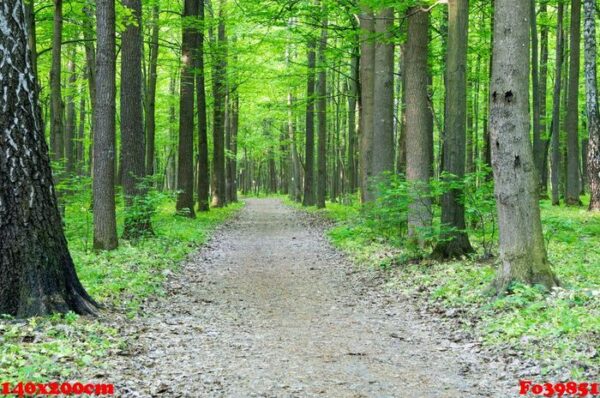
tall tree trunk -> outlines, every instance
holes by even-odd
[[[112,250],[118,246],[117,236],[115,206],[115,127],[116,100],[115,23],[115,5],[114,0],[97,0],[96,7],[97,41],[95,101],[94,120],[93,179],[94,238],[94,248],[100,250]]]
[[[194,120],[194,82],[195,78],[193,69],[195,53],[195,28],[191,26],[192,20],[198,16],[198,0],[185,0],[183,18],[182,47],[182,60],[180,94],[179,146],[178,144],[177,185],[178,192],[176,207],[177,212],[191,218],[195,218],[193,190],[194,182],[193,140]]]
[[[327,19],[325,6],[322,7],[323,18],[321,25],[321,37],[319,42],[317,63],[318,69],[317,94],[317,122],[318,144],[318,152],[317,161],[318,165],[317,176],[317,187],[316,204],[317,208],[324,208],[325,204],[327,184],[327,123],[327,69],[325,52],[327,48]]]
[[[84,85],[80,90],[79,117],[79,123],[78,130],[75,147],[75,152],[76,166],[78,175],[82,176],[84,175],[85,163],[84,145],[87,115],[88,115],[86,107],[87,102],[86,99],[86,91]]]
[[[491,91],[492,103],[490,115],[490,135],[500,238],[500,265],[494,284],[496,291],[500,293],[509,288],[512,282],[518,282],[543,285],[549,288],[558,284],[547,260],[540,216],[538,182],[529,135],[530,122],[528,109],[529,103],[529,0],[496,0],[494,34],[494,59],[492,70]]]
[[[290,151],[289,157],[290,163],[290,169],[291,175],[289,181],[289,186],[288,190],[291,199],[296,202],[301,202],[302,198],[302,185],[300,169],[301,166],[299,160],[298,150],[294,117],[294,96],[291,86],[288,91],[287,103],[288,109],[288,115],[287,128],[288,132],[287,137],[290,143],[289,147]],[[292,44],[288,43],[286,50],[286,66],[290,68],[293,56],[292,49]],[[293,20],[290,20],[289,27],[293,29]]]
[[[94,17],[90,9],[87,5],[84,9],[85,16],[83,27],[83,35],[85,42],[86,68],[90,99],[90,107],[92,114],[90,129],[90,145],[88,151],[90,176],[93,166],[93,148],[95,125],[95,121],[93,115],[94,110],[96,107],[96,51],[94,45],[94,36],[93,38],[94,25],[93,21]]]
[[[358,147],[357,142],[358,135],[356,117],[357,100],[359,94],[358,90],[359,70],[359,47],[353,47],[350,68],[350,76],[348,80],[348,155],[348,191],[352,193],[356,192],[358,179],[357,165],[356,156]]]
[[[51,104],[50,111],[51,124],[50,135],[52,147],[53,160],[58,161],[62,161],[64,157],[64,140],[63,109],[61,83],[62,29],[63,29],[62,0],[54,0],[54,6],[53,28],[52,43],[52,60],[50,76]]]
[[[590,201],[589,210],[598,212],[600,209],[600,116],[598,108],[596,50],[596,34],[595,19],[596,13],[594,0],[584,0],[584,41],[586,101],[586,105],[588,124],[589,139],[587,151],[587,169],[590,188]]]
[[[157,1],[152,8],[151,36],[149,48],[150,51],[146,89],[146,98],[145,123],[146,137],[145,160],[146,175],[151,176],[155,174],[155,143],[156,121],[155,113],[156,103],[157,69],[157,65],[159,49],[159,33],[160,29],[159,22],[159,4]]]
[[[547,128],[547,110],[546,101],[547,97],[548,59],[548,42],[549,28],[546,23],[541,26],[541,42],[540,63],[539,86],[540,120],[540,130],[541,138],[539,142],[539,147],[534,147],[534,156],[539,153],[536,159],[537,162],[536,167],[539,173],[540,179],[540,196],[547,199],[548,163],[548,148],[549,144]],[[547,4],[544,0],[540,5],[540,14],[542,18],[546,18],[547,10]]]
[[[401,87],[399,98],[398,97],[400,112],[400,116],[398,132],[397,145],[396,172],[402,174],[406,174],[406,61],[405,63],[406,55],[406,44],[404,43],[400,45],[400,76],[399,76]]]
[[[534,162],[538,175],[538,179],[541,174],[543,157],[541,134],[541,108],[539,84],[540,84],[539,73],[538,43],[537,28],[537,17],[535,0],[530,0],[530,26],[531,48],[531,68],[532,90],[533,132],[533,150]]]
[[[560,119],[560,107],[562,76],[561,78],[564,48],[564,33],[563,26],[564,8],[563,1],[559,0],[558,5],[558,10],[556,34],[555,80],[554,79],[553,100],[552,121],[551,130],[552,128],[551,147],[551,173],[552,205],[559,205],[560,201],[559,183],[560,177],[560,132],[561,128]]]
[[[28,46],[31,51],[31,57],[32,67],[37,83],[39,80],[38,70],[37,63],[37,41],[36,28],[35,11],[34,7],[35,0],[24,0],[25,14],[25,19],[27,27]]]
[[[198,114],[198,183],[198,210],[202,212],[209,211],[210,189],[210,172],[209,168],[207,114],[206,105],[206,93],[204,51],[205,33],[204,35],[205,13],[205,5],[203,0],[199,0],[199,23],[201,27],[198,31],[197,60],[196,91]]]
[[[492,168],[491,151],[491,143],[489,129],[489,117],[486,117],[483,130],[484,148],[484,164],[490,168]],[[495,4],[496,0],[491,0],[492,14],[490,20],[490,28],[492,32],[490,39],[490,54],[488,67],[489,81],[491,81],[493,58],[494,34],[493,36],[494,24],[494,14]],[[491,96],[488,90],[488,100],[486,109],[488,116],[490,111],[491,105]],[[491,173],[486,176],[486,179],[492,179]]]
[[[220,5],[217,44],[216,52],[214,62],[213,93],[214,101],[213,108],[214,112],[213,131],[213,158],[215,181],[216,183],[213,190],[212,204],[216,207],[222,207],[226,205],[226,181],[225,158],[225,129],[226,91],[227,45],[224,15],[223,16],[226,0],[221,0]]]
[[[373,175],[372,166],[373,150],[374,90],[374,74],[375,54],[374,33],[375,25],[373,12],[368,6],[363,5],[359,16],[361,33],[360,38],[361,43],[360,60],[360,89],[361,93],[359,118],[360,122],[360,177],[361,199],[363,203],[374,201],[374,193],[370,187],[371,179]]]
[[[374,178],[381,180],[386,173],[392,173],[394,169],[394,47],[393,43],[394,13],[393,8],[385,8],[377,14],[374,28],[377,39],[375,46],[375,54],[374,79],[373,86],[374,90],[373,107],[373,141],[372,146],[373,154],[377,154],[372,159],[372,173]],[[373,192],[377,195],[377,189]]]
[[[152,232],[151,219],[151,212],[145,198],[148,189],[144,187],[144,179],[146,175],[145,154],[145,140],[143,114],[142,37],[142,7],[141,0],[123,0],[123,6],[131,11],[133,23],[127,25],[121,36],[121,96],[120,100],[122,180],[126,211],[123,235],[124,239],[136,239]]]
[[[315,54],[316,40],[311,38],[308,43],[307,67],[308,67],[307,84],[306,121],[305,162],[305,170],[304,187],[303,206],[313,206],[315,203],[315,196],[313,184],[314,176],[314,123],[315,101],[315,70],[316,58]]]
[[[567,159],[566,192],[565,203],[568,205],[581,205],[582,203],[579,197],[581,191],[580,182],[579,118],[579,83],[580,61],[581,16],[581,0],[571,0],[571,7],[570,46],[570,57],[567,112],[566,120],[567,142]]]
[[[468,0],[448,0],[448,40],[446,66],[446,100],[443,157],[444,170],[452,175],[451,179],[462,182],[465,172],[466,128],[467,104],[467,81],[466,77],[467,61],[468,26]],[[434,250],[434,256],[442,259],[453,258],[459,258],[473,252],[468,236],[465,230],[465,212],[462,189],[453,189],[443,194],[441,222],[450,231],[443,231],[441,241]]]
[[[238,201],[237,192],[238,187],[237,180],[237,141],[239,126],[239,95],[236,89],[231,92],[231,121],[230,142],[230,146],[229,150],[231,155],[229,162],[229,168],[228,172],[230,175],[229,196],[230,200],[234,203]]]
[[[0,24],[2,31],[0,38],[0,84],[4,89],[4,96],[0,96],[0,108],[4,111],[0,115],[0,215],[0,298],[0,313],[9,314],[21,317],[41,316],[56,312],[74,311],[81,314],[93,314],[96,305],[79,281],[67,245],[56,199],[47,146],[45,141],[40,107],[38,101],[38,88],[30,48],[28,44],[23,2],[19,0],[4,0],[0,9]]]
[[[68,74],[68,81],[66,101],[65,141],[66,172],[70,175],[75,172],[75,158],[74,143],[76,131],[76,120],[75,97],[77,78],[77,74],[75,68],[76,49],[73,47],[70,52],[67,66]]]
[[[406,46],[406,85],[405,89],[406,101],[406,140],[407,162],[406,171],[407,179],[413,190],[408,212],[408,225],[410,238],[420,245],[425,245],[419,229],[430,226],[432,221],[431,200],[429,191],[429,180],[432,174],[432,162],[433,134],[428,96],[429,69],[428,65],[429,19],[429,13],[418,7],[413,7],[407,10],[408,24],[408,34]]]

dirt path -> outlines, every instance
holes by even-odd
[[[410,305],[376,288],[365,287],[365,280],[344,257],[330,247],[318,226],[311,226],[304,214],[286,207],[274,199],[251,199],[236,220],[221,230],[207,247],[190,258],[180,274],[169,277],[167,297],[150,302],[145,309],[148,315],[126,326],[133,341],[128,354],[111,359],[111,374],[105,378],[114,381],[121,396],[216,397],[503,397],[509,396],[485,385],[493,381],[493,376],[482,376],[475,359],[469,358],[440,342],[440,337],[426,321],[418,319]]]

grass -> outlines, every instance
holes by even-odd
[[[549,259],[563,286],[549,293],[538,287],[516,286],[511,294],[501,297],[490,297],[485,293],[496,272],[497,242],[492,250],[496,257],[482,262],[477,255],[472,259],[441,263],[426,259],[418,262],[405,261],[411,255],[400,239],[386,238],[388,231],[379,232],[375,223],[365,219],[358,204],[347,206],[329,202],[324,210],[308,209],[335,221],[335,226],[327,232],[333,244],[350,254],[358,264],[374,267],[383,267],[392,270],[389,287],[413,296],[435,307],[465,317],[461,322],[465,331],[473,334],[492,350],[513,350],[540,364],[542,374],[566,375],[575,379],[600,372],[600,305],[600,247],[597,242],[600,235],[600,215],[587,212],[585,207],[554,207],[547,201],[541,201],[542,217]],[[480,233],[472,232],[472,241],[482,254]]]
[[[88,192],[83,191],[79,196],[72,196],[65,210],[65,231],[80,280],[91,295],[106,307],[104,311],[109,319],[113,310],[132,318],[139,314],[140,303],[147,297],[163,294],[162,284],[168,272],[176,272],[182,260],[206,241],[213,229],[236,213],[243,205],[235,204],[223,209],[212,209],[207,213],[198,213],[194,220],[174,215],[174,203],[172,198],[162,195],[155,198],[156,211],[153,217],[153,225],[156,235],[136,242],[121,241],[118,249],[110,252],[96,252],[91,250],[92,228]],[[99,319],[83,317],[70,314],[24,320],[14,320],[7,317],[0,321],[0,383],[25,381],[46,382],[53,380],[67,380],[77,376],[79,370],[88,366],[102,366],[103,359],[110,351],[117,350],[124,343],[115,327]],[[118,209],[119,232],[123,231],[123,210]]]

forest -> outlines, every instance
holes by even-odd
[[[115,384],[116,396],[348,396],[501,397],[539,394],[519,381],[550,382],[553,396],[598,389],[600,330],[600,124],[597,75],[598,3],[592,0],[0,0],[0,375],[0,394],[11,395],[17,383],[75,380]]]

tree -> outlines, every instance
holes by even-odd
[[[552,128],[551,147],[551,179],[552,191],[551,193],[553,205],[559,205],[560,201],[559,191],[560,149],[560,99],[562,79],[562,67],[564,47],[564,43],[563,18],[564,8],[562,0],[558,1],[558,9],[556,35],[555,79],[553,93]]]
[[[195,53],[196,37],[193,22],[198,14],[198,0],[185,0],[182,18],[182,60],[180,94],[180,111],[177,180],[178,191],[176,209],[178,213],[191,218],[195,218],[193,190],[194,169],[193,154],[194,104],[194,83],[195,79],[193,70]]]
[[[408,33],[406,47],[406,85],[405,89],[406,101],[406,157],[407,161],[406,170],[406,177],[413,189],[412,198],[408,213],[409,237],[420,245],[424,244],[420,229],[431,225],[432,219],[431,201],[429,191],[429,180],[432,174],[432,162],[433,135],[432,116],[429,108],[428,91],[429,72],[428,71],[429,13],[417,6],[407,9],[408,27]]]
[[[197,63],[196,88],[196,93],[198,113],[198,210],[202,212],[209,211],[210,187],[210,172],[209,168],[208,143],[206,100],[205,68],[204,61],[204,46],[205,36],[204,32],[205,16],[205,5],[203,0],[198,0],[199,4],[199,26],[197,30],[197,54],[196,59]]]
[[[123,0],[123,5],[131,11],[134,20],[126,26],[122,34],[121,58],[121,98],[120,102],[121,112],[121,139],[122,181],[126,210],[126,216],[123,237],[127,239],[135,239],[145,234],[152,233],[151,218],[151,213],[145,200],[147,189],[143,186],[146,169],[145,160],[145,139],[143,115],[142,74],[142,24],[141,17],[142,7],[141,0]]]
[[[589,135],[587,165],[588,176],[590,187],[590,199],[589,210],[594,211],[600,211],[600,116],[598,108],[596,50],[596,31],[595,22],[596,12],[594,0],[583,0],[584,14],[584,41],[585,75],[587,123]]]
[[[450,180],[456,179],[459,184],[463,180],[465,171],[466,127],[467,105],[467,83],[466,79],[467,59],[468,27],[468,0],[448,0],[448,37],[446,71],[446,89],[445,132],[443,144],[443,163],[444,171],[451,174]],[[468,236],[465,230],[465,211],[462,199],[462,189],[452,189],[445,193],[442,199],[442,210],[441,223],[450,230],[442,232],[442,238],[434,251],[434,256],[440,258],[457,258],[473,252]]]
[[[62,161],[64,157],[64,137],[63,114],[63,108],[61,84],[62,58],[62,33],[63,27],[62,0],[54,0],[53,34],[52,39],[52,63],[50,76],[51,98],[50,114],[51,122],[50,136],[53,156],[53,160],[58,161]]]
[[[371,160],[371,169],[373,177],[381,179],[385,173],[394,172],[394,46],[393,42],[394,12],[393,8],[384,8],[377,14],[374,26],[374,30],[377,38],[375,45],[373,80],[373,130],[372,150],[374,155]]]
[[[76,52],[74,46],[70,52],[67,67],[68,73],[69,73],[67,91],[65,119],[65,133],[64,137],[66,165],[66,172],[71,175],[75,170],[75,154],[74,147],[76,126],[75,94],[76,90],[77,76],[75,68],[75,62]]]
[[[360,123],[360,150],[359,152],[361,200],[364,203],[373,201],[374,197],[373,193],[369,186],[373,172],[372,167],[373,147],[374,89],[374,71],[375,57],[374,32],[375,27],[373,10],[363,4],[361,7],[361,12],[359,16],[361,33],[360,38],[361,43],[360,48],[360,113],[359,117]]]
[[[566,120],[565,125],[567,133],[567,159],[566,192],[565,203],[568,205],[582,205],[581,201],[579,197],[581,190],[580,186],[579,135],[579,79],[580,67],[581,7],[581,0],[571,0],[571,7],[570,46],[570,57],[568,91],[568,100]]]
[[[96,92],[94,112],[93,187],[94,233],[94,248],[100,250],[111,250],[116,248],[118,244],[117,237],[115,203],[115,145],[116,81],[115,74],[116,70],[115,55],[115,7],[114,0],[97,0],[96,7],[97,41],[96,68]]]
[[[155,169],[155,156],[156,122],[155,112],[156,110],[156,90],[158,73],[157,69],[159,49],[159,34],[160,32],[159,17],[160,8],[158,0],[152,8],[151,36],[149,48],[149,62],[146,86],[146,100],[145,119],[146,141],[145,155],[146,171],[146,175],[150,176],[154,175]]]
[[[497,205],[500,246],[500,265],[494,284],[495,289],[499,292],[505,291],[514,282],[545,285],[548,289],[559,284],[548,262],[542,232],[539,204],[538,182],[529,135],[530,120],[529,115],[529,0],[496,0],[491,88],[490,131],[493,170],[495,182],[495,193]]]
[[[327,183],[327,161],[326,157],[327,141],[327,73],[326,64],[327,34],[327,19],[325,5],[322,6],[323,18],[321,24],[321,36],[318,49],[318,63],[317,102],[317,113],[318,151],[317,162],[318,166],[317,175],[317,189],[316,204],[317,208],[325,208],[325,203]]]
[[[538,147],[536,148],[534,143],[534,155],[539,154],[536,159],[536,164],[540,179],[540,194],[542,198],[547,198],[548,164],[548,147],[549,141],[547,137],[547,107],[546,103],[547,99],[548,57],[548,44],[549,28],[547,24],[541,25],[541,41],[540,62],[539,85],[540,127],[540,135],[542,136],[538,142]],[[544,0],[540,6],[540,17],[546,17],[547,13],[547,2]]]
[[[97,305],[87,293],[78,279],[63,230],[55,193],[47,145],[45,141],[40,107],[38,101],[37,83],[26,28],[23,0],[5,0],[0,8],[0,53],[3,61],[0,65],[0,84],[4,89],[5,96],[0,96],[0,107],[3,111],[0,117],[0,312],[21,317],[41,316],[56,312],[74,311],[81,314],[93,314]]]
[[[358,147],[357,142],[358,135],[356,119],[357,112],[356,112],[359,93],[358,94],[359,72],[359,45],[353,45],[348,82],[348,140],[348,192],[352,193],[356,192],[358,179],[357,167],[357,163],[356,159]]]
[[[311,206],[315,204],[315,197],[313,184],[314,174],[314,124],[315,102],[314,98],[315,94],[315,70],[316,58],[315,54],[316,40],[310,38],[308,43],[307,62],[308,73],[307,76],[307,88],[306,111],[305,124],[306,122],[305,132],[306,136],[305,145],[305,170],[304,185],[303,206]]]
[[[220,3],[217,41],[213,63],[213,96],[214,100],[213,107],[213,171],[215,180],[212,203],[216,207],[222,207],[226,205],[226,180],[225,157],[225,135],[227,86],[226,81],[227,55],[227,41],[224,11],[226,0],[221,0]]]

